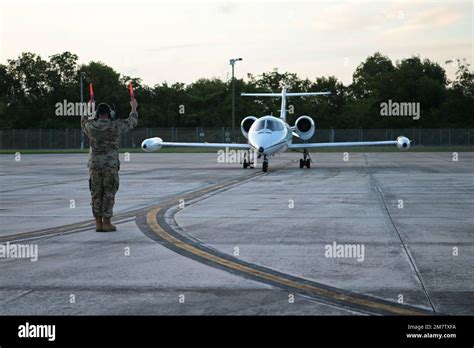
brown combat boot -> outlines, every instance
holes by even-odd
[[[105,217],[103,217],[102,230],[104,232],[109,232],[116,231],[117,229],[115,225],[111,224],[110,217],[109,218]]]
[[[103,225],[102,224],[102,217],[100,216],[96,217],[95,216],[96,232],[102,232]]]

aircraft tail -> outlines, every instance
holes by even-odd
[[[260,97],[271,97],[282,98],[281,104],[280,117],[282,120],[286,122],[286,97],[305,96],[309,96],[330,95],[332,92],[307,92],[291,93],[287,93],[285,88],[283,88],[281,93],[242,93],[241,96]]]

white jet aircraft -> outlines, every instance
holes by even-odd
[[[288,93],[284,87],[281,93],[242,93],[241,96],[264,97],[277,97],[282,99],[281,104],[280,118],[269,115],[258,118],[254,116],[248,116],[241,121],[241,130],[244,136],[248,139],[248,143],[243,144],[229,143],[215,143],[165,142],[159,137],[145,139],[142,143],[142,149],[147,152],[156,151],[163,147],[184,147],[207,148],[230,148],[256,151],[258,158],[263,157],[262,169],[265,173],[268,169],[268,157],[287,150],[303,151],[303,157],[300,161],[300,168],[310,168],[311,159],[307,150],[313,148],[368,146],[387,145],[395,145],[401,150],[409,150],[411,141],[407,137],[399,136],[396,140],[382,141],[344,142],[320,143],[292,143],[293,136],[305,141],[309,140],[315,133],[315,122],[308,116],[300,116],[296,121],[294,126],[289,126],[286,120],[286,97],[330,95],[330,92],[318,92]],[[253,167],[253,163],[249,154],[243,162],[243,168]]]

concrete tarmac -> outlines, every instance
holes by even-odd
[[[270,160],[270,172],[262,174],[260,168],[243,170],[239,164],[216,163],[216,154],[203,153],[189,154],[131,154],[130,161],[125,161],[122,153],[121,181],[115,210],[119,229],[116,233],[97,233],[91,228],[86,155],[22,155],[20,162],[11,155],[0,155],[1,172],[0,177],[0,242],[38,246],[38,259],[35,263],[26,258],[0,258],[0,315],[25,314],[190,314],[257,314],[348,315],[365,313],[340,303],[292,292],[286,288],[213,266],[154,239],[138,226],[147,220],[142,217],[153,206],[170,199],[178,201],[182,198],[184,207],[178,207],[170,223],[184,237],[211,250],[257,268],[261,267],[298,280],[312,282],[387,303],[419,309],[429,313],[474,314],[474,217],[474,153],[459,153],[459,161],[453,161],[451,153],[351,153],[347,162],[341,153],[313,154],[313,168],[298,169],[299,153],[287,153]],[[221,184],[220,190],[187,201],[187,194]],[[30,232],[46,229],[42,236]],[[342,246],[342,253],[329,254]]]

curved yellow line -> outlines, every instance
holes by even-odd
[[[166,232],[159,224],[156,217],[162,207],[158,207],[151,210],[147,213],[146,219],[148,226],[152,229],[154,233],[174,246],[198,256],[235,270],[254,276],[295,288],[306,291],[331,299],[351,303],[371,309],[380,310],[397,315],[426,315],[425,313],[409,308],[403,308],[387,304],[347,295],[311,285],[301,283],[275,275],[228,260],[195,247],[182,241]]]

